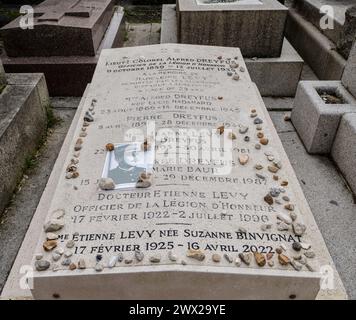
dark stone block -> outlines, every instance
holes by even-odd
[[[4,40],[4,45],[6,52],[9,57],[72,56],[94,56],[99,46],[113,13],[115,0],[91,0],[87,1],[77,0],[46,0],[34,8],[34,27],[31,29],[22,29],[20,22],[24,17],[19,17],[8,24],[1,29],[1,33]]]

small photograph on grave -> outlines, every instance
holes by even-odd
[[[137,187],[137,183],[144,179],[145,176],[151,174],[154,160],[154,153],[152,149],[145,151],[141,146],[145,144],[135,143],[128,144],[118,144],[114,145],[112,150],[107,150],[107,153],[104,166],[102,178],[107,179],[107,178],[112,179],[115,185],[115,189],[133,188]]]

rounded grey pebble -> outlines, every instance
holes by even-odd
[[[260,179],[265,180],[266,178],[267,177],[261,174],[257,173],[256,172],[256,176]]]
[[[117,257],[118,255],[118,261],[119,263],[123,261],[124,259],[124,257],[122,253],[120,253],[122,252],[118,253]]]
[[[66,243],[66,247],[69,248],[73,248],[75,245],[75,241],[74,240],[70,240]]]
[[[80,269],[85,269],[86,268],[86,264],[84,259],[82,257],[80,260],[79,258],[78,267]]]
[[[110,268],[111,268],[115,267],[117,262],[118,262],[118,256],[115,255],[113,256],[109,259],[108,266]]]
[[[99,262],[98,262],[95,267],[95,269],[97,272],[101,272],[104,268],[104,266]]]
[[[305,254],[304,255],[308,258],[314,258],[315,257],[315,253],[312,251],[307,251],[303,253]]]
[[[270,191],[270,195],[273,197],[278,197],[280,194],[280,190],[277,188],[271,188]]]
[[[68,258],[72,256],[73,254],[74,253],[70,250],[66,250],[63,255],[64,255],[65,258]]]
[[[41,260],[43,258],[43,254],[39,253],[40,254],[36,254],[35,257],[36,260]]]
[[[299,242],[295,242],[292,244],[292,248],[296,251],[300,251],[302,247],[300,243]]]
[[[115,189],[115,184],[113,180],[114,179],[108,178],[101,178],[99,182],[99,188],[103,190],[111,190]]]
[[[39,271],[43,271],[47,270],[50,266],[50,262],[46,260],[36,260],[35,265],[36,270]]]
[[[175,254],[174,255],[172,251],[170,251],[169,250],[168,255],[169,260],[174,262],[178,260],[178,258]]]
[[[256,124],[262,124],[263,122],[263,120],[257,117],[257,118],[254,119],[254,124],[258,125]]]
[[[241,125],[239,129],[239,133],[244,134],[248,131],[249,128],[246,126]]]
[[[55,252],[52,254],[52,257],[53,261],[58,261],[61,257],[61,255]]]
[[[153,263],[159,263],[161,261],[161,257],[160,254],[156,254],[156,255],[151,256],[149,259],[150,262]]]
[[[67,258],[68,259],[64,259],[61,264],[64,266],[69,266],[71,263],[71,259]]]

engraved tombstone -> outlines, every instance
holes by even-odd
[[[33,296],[38,299],[64,298],[163,299],[182,298],[241,299],[286,299],[291,298],[314,299],[320,290],[319,264],[328,264],[327,250],[271,120],[256,87],[251,81],[240,51],[236,48],[165,44],[141,47],[103,50],[74,132],[52,199],[45,211],[48,215],[36,249]],[[112,172],[119,185],[121,172],[125,172],[124,183],[137,182],[126,188],[117,188],[108,177]],[[125,158],[119,148],[126,144],[130,145]],[[146,162],[153,164],[149,171],[142,175]],[[150,150],[155,156],[151,163],[145,156]]]

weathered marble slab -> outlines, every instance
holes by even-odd
[[[272,299],[315,298],[320,289],[321,266],[330,266],[330,257],[289,162],[255,85],[251,81],[238,48],[228,48],[167,44],[132,48],[103,50],[65,161],[61,160],[62,173],[53,192],[53,199],[47,211],[47,222],[60,210],[64,210],[64,227],[58,231],[57,247],[46,253],[42,248],[47,235],[42,230],[36,252],[51,264],[48,270],[34,272],[34,298],[109,298],[122,299],[161,298]],[[136,189],[103,191],[98,187],[106,156],[105,144],[125,143],[125,134],[133,133],[132,129],[147,130],[146,121],[154,121],[157,135],[163,133],[158,129],[169,128],[171,135],[156,140],[156,161],[165,151],[166,141],[173,141],[180,129],[208,129],[212,140],[221,138],[216,131],[223,124],[227,136],[230,128],[236,136],[235,140],[225,139],[226,158],[220,160],[216,154],[209,161],[198,164],[191,162],[183,163],[155,164],[151,187],[144,189]],[[83,117],[89,109],[95,119],[86,128],[80,153],[74,157],[76,142],[82,132]],[[53,252],[59,248],[72,252],[71,266],[62,266],[63,256],[56,263],[52,259]],[[297,235],[290,222],[290,211],[285,208],[286,204],[294,205],[295,221],[308,227],[303,235]],[[238,254],[252,252],[260,252],[260,263],[269,256],[266,266],[259,266],[252,253],[250,266],[239,260]],[[280,250],[290,259],[302,254],[305,265],[292,263],[302,270],[296,271],[291,264],[281,265]],[[78,178],[66,179],[66,170],[72,158],[80,160],[77,166]],[[264,199],[272,187],[279,187],[285,185],[281,193],[270,206]],[[269,143],[256,149],[258,132],[263,132]],[[202,261],[189,257],[189,249],[201,249]],[[218,165],[227,160],[230,153],[232,157],[232,171],[222,172],[227,167]],[[280,170],[274,174],[266,169],[273,165],[271,154]],[[195,150],[184,145],[171,149],[175,157],[177,151]],[[123,260],[108,268],[112,258],[122,254]],[[235,81],[228,73],[234,63],[233,69],[241,78]],[[287,221],[282,232],[277,216]],[[263,120],[260,131],[254,123],[257,118]],[[304,248],[297,252],[291,247],[302,243]],[[85,261],[86,269],[78,269],[81,258]],[[246,133],[240,133],[243,125],[250,127]],[[262,164],[263,170],[255,170],[255,164]],[[256,110],[257,117],[251,117],[252,108]],[[74,248],[70,248],[70,240],[74,240]],[[137,250],[144,256],[138,260]],[[32,263],[38,266],[34,257]]]
[[[30,13],[25,17],[19,17],[12,21],[1,29],[1,33],[4,40],[4,46],[8,57],[78,56],[95,56],[97,50],[109,24],[114,11],[114,0],[46,0],[34,8],[34,15],[33,19],[34,27],[25,29],[21,28],[21,20],[26,19],[31,19]]]

